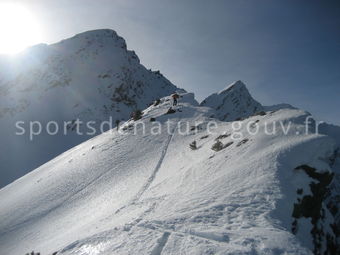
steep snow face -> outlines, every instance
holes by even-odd
[[[327,245],[327,239],[335,241],[335,234],[329,226],[334,220],[329,208],[323,203],[324,195],[314,196],[313,185],[325,184],[324,180],[318,181],[319,176],[331,176],[332,170],[330,160],[336,147],[333,139],[324,135],[304,134],[306,112],[296,109],[282,109],[251,117],[238,122],[242,125],[235,130],[230,122],[216,122],[213,129],[209,131],[213,110],[206,107],[199,107],[191,94],[182,94],[174,113],[166,115],[171,105],[171,97],[166,97],[144,111],[141,120],[124,122],[119,130],[114,129],[77,146],[0,190],[0,247],[3,254],[24,254],[33,250],[42,254],[57,252],[64,255],[97,254],[109,255],[116,254],[311,254],[316,246],[322,255]],[[322,212],[323,216],[318,218],[305,214],[306,208],[300,203],[306,196],[313,201],[306,207],[317,214]],[[272,132],[274,123],[278,126],[275,134],[268,135],[265,131],[266,125]],[[305,166],[314,169],[309,172]]]
[[[82,121],[97,121],[94,125],[98,135],[99,131],[99,123],[112,117],[113,126],[116,120],[127,120],[133,110],[143,109],[156,99],[173,93],[177,88],[158,71],[154,73],[142,66],[136,54],[132,51],[127,50],[125,41],[112,30],[105,29],[85,32],[52,45],[37,45],[16,57],[0,57],[0,127],[1,131],[0,160],[1,170],[0,187],[6,184],[68,149],[91,137],[86,135],[82,136],[75,135],[70,131],[66,137],[63,133],[64,126],[63,121],[73,121],[78,118]],[[60,128],[58,134],[53,136],[42,135],[35,137],[33,143],[28,140],[28,132],[24,135],[18,136],[14,133],[21,131],[15,127],[16,121],[24,121],[25,131],[29,128],[29,121],[40,121],[45,128],[47,122],[56,121]],[[69,130],[75,127],[69,124]],[[110,128],[106,125],[106,130]]]
[[[255,113],[261,111],[263,108],[260,103],[254,100],[248,91],[245,85],[240,81],[236,81],[225,89],[218,93],[213,94],[208,97],[202,101],[201,106],[206,106],[215,109],[216,113],[216,117],[224,121],[231,121],[242,118],[250,116]]]

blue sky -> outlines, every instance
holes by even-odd
[[[44,28],[44,42],[51,43],[87,30],[99,28],[110,28],[115,30],[126,39],[129,49],[135,50],[144,65],[149,68],[160,70],[170,80],[178,86],[194,92],[199,100],[214,92],[222,89],[234,80],[244,80],[253,97],[263,104],[288,103],[309,111],[319,120],[340,124],[340,1],[268,0],[232,0],[218,1],[190,0],[95,0],[60,0],[56,1],[46,0],[21,1],[32,10]]]

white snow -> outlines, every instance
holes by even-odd
[[[151,106],[144,111],[143,118],[136,123],[145,123],[147,133],[135,135],[129,125],[134,122],[128,121],[121,126],[121,131],[126,128],[127,135],[120,134],[114,129],[81,144],[66,152],[0,190],[0,249],[2,254],[24,254],[33,250],[49,255],[57,251],[62,255],[91,254],[295,254],[312,254],[311,224],[309,219],[300,219],[297,236],[291,233],[293,205],[298,199],[297,188],[304,188],[304,194],[310,194],[309,185],[311,179],[302,171],[294,170],[298,165],[306,164],[316,167],[321,172],[333,171],[324,160],[333,154],[336,144],[330,136],[303,133],[305,126],[304,119],[310,114],[298,109],[283,109],[268,112],[264,115],[247,117],[239,123],[243,126],[235,131],[232,122],[217,121],[217,127],[214,134],[208,134],[207,125],[216,111],[212,108],[199,106],[191,94],[183,93],[175,114],[165,114],[171,105],[170,97],[163,98],[158,106]],[[234,142],[217,153],[210,148],[221,134],[234,134],[240,131],[241,139],[232,139],[232,135],[219,139],[224,144]],[[280,122],[291,127],[288,132],[279,128],[275,135],[265,135],[265,123]],[[199,126],[188,134],[180,134],[178,123],[188,121],[190,127]],[[156,135],[149,134],[156,123],[150,121],[151,117],[161,122],[163,133]],[[255,135],[250,135],[246,128],[258,120],[259,132]],[[190,150],[189,143],[197,141],[198,150]],[[168,126],[171,133],[165,132]],[[142,132],[140,124],[138,131]]]

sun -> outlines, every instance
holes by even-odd
[[[0,3],[0,54],[13,54],[17,53],[21,51],[27,47],[42,42],[42,36],[40,27],[36,19],[32,13],[24,6],[19,4],[11,3]]]

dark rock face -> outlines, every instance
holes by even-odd
[[[311,233],[313,239],[314,251],[313,249],[314,254],[339,254],[340,250],[338,241],[339,233],[339,229],[334,219],[332,223],[326,222],[326,213],[331,213],[334,217],[334,212],[337,212],[339,205],[331,204],[326,205],[327,198],[331,196],[331,192],[329,187],[334,177],[334,174],[329,172],[319,173],[316,169],[306,165],[302,165],[295,168],[295,170],[304,171],[312,180],[309,186],[312,194],[303,195],[303,189],[298,189],[297,193],[300,197],[296,200],[298,200],[294,205],[292,216],[294,220],[292,224],[292,231],[295,235],[299,230],[299,218],[310,218],[313,226]]]

